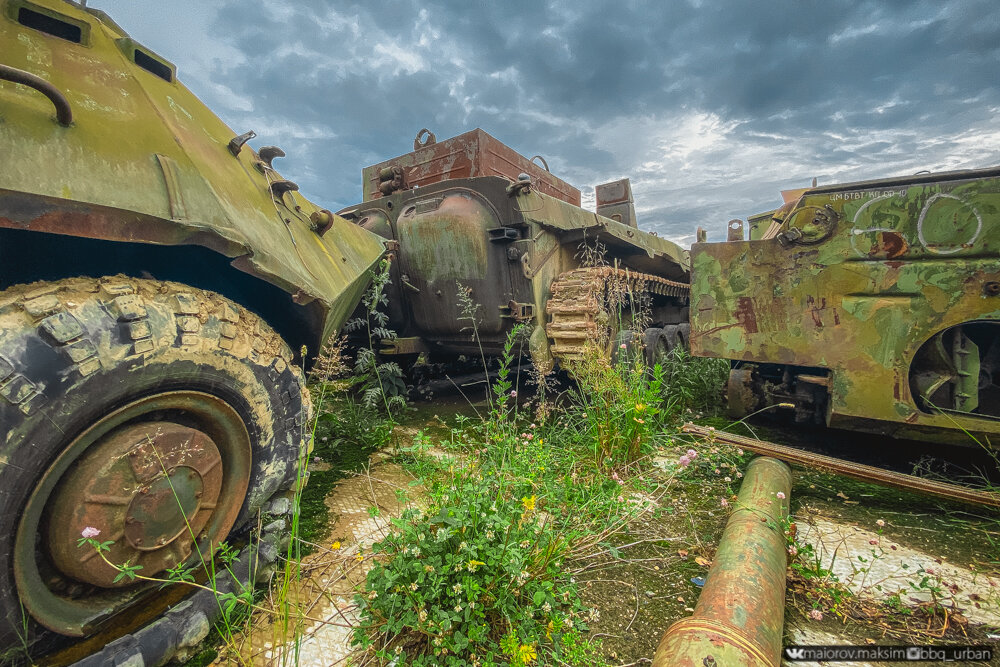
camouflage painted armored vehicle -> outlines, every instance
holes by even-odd
[[[363,170],[364,202],[339,213],[390,241],[394,292],[389,299],[390,326],[400,337],[386,343],[383,353],[413,357],[422,352],[437,356],[500,354],[508,332],[518,322],[534,323],[529,349],[536,364],[544,369],[580,358],[586,341],[615,340],[622,333],[609,312],[609,290],[616,289],[627,295],[627,309],[641,302],[645,315],[644,334],[650,354],[665,351],[686,333],[688,254],[675,244],[638,229],[628,180],[597,187],[597,214],[580,208],[580,192],[479,129],[439,143],[425,129],[418,135],[413,152]],[[476,341],[470,335],[470,324],[462,303],[465,298],[478,305]]]
[[[124,633],[123,639],[90,658],[88,664],[156,664],[203,636],[217,602],[198,594],[149,625],[185,592],[114,579],[118,572],[77,543],[84,528],[99,529],[111,562],[142,565],[141,575],[155,576],[256,522],[263,511],[286,513],[289,503],[279,499],[295,483],[309,405],[300,369],[304,346],[314,353],[352,312],[384,247],[382,239],[309,203],[270,166],[281,150],[246,146],[252,132],[236,136],[178,81],[172,64],[134,41],[101,12],[58,0],[4,0],[0,17],[0,145],[6,162],[0,175],[0,511],[0,663],[72,643],[68,638],[91,638],[68,659],[78,659]],[[277,552],[265,543],[254,557],[264,562]]]
[[[777,404],[791,405],[797,420],[900,437],[974,443],[968,434],[997,443],[1000,432],[1000,168],[910,176],[787,192],[782,208],[749,218],[749,240],[743,240],[742,221],[731,221],[729,242],[695,244],[692,249],[692,350],[696,355],[734,359],[728,390],[730,408],[738,416]]]

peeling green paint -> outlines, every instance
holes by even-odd
[[[979,407],[964,414],[959,407],[959,347],[973,350],[992,369],[989,350],[1000,335],[1000,171],[996,168],[815,188],[794,192],[785,207],[753,218],[753,240],[695,244],[692,249],[692,348],[695,354],[766,364],[786,364],[794,373],[827,375],[828,424],[903,435],[967,440],[961,429],[976,433],[1000,433],[1000,392],[993,405],[994,383],[1000,384],[1000,375],[982,374]],[[950,401],[955,412],[943,415],[929,404],[933,401]],[[941,387],[932,397],[917,394]]]

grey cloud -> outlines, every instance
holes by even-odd
[[[232,0],[215,6],[206,31],[243,58],[210,60],[190,83],[234,128],[264,127],[259,141],[284,146],[290,155],[278,165],[308,195],[332,209],[360,199],[360,168],[409,150],[415,131],[427,125],[441,138],[480,126],[526,155],[544,154],[555,172],[582,187],[632,174],[642,223],[664,234],[686,237],[698,225],[720,227],[728,218],[773,208],[781,188],[804,186],[814,176],[854,180],[935,167],[969,166],[1000,162],[1000,136],[993,116],[1000,103],[995,70],[1000,54],[1000,15],[993,0],[915,1],[638,2],[554,1],[473,2],[404,0],[379,4],[303,0],[282,5],[261,0]],[[158,28],[136,25],[133,36],[173,59],[170,36]],[[235,95],[252,101],[252,111],[226,102],[218,88],[196,88],[209,80],[225,84]]]

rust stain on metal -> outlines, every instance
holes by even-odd
[[[484,176],[498,176],[514,182],[522,172],[528,174],[536,188],[541,192],[577,206],[581,205],[581,194],[579,190],[519,154],[479,128],[444,141],[425,144],[415,143],[415,151],[368,167],[363,170],[363,189],[365,202],[404,188],[423,187],[446,180]],[[387,180],[381,176],[386,170],[398,170],[398,174]],[[394,183],[383,188],[382,183]]]
[[[737,301],[735,315],[740,327],[744,329],[747,333],[758,333],[757,319],[754,307],[753,300],[749,297],[740,297]]]

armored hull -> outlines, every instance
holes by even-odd
[[[508,332],[518,322],[532,323],[531,355],[542,369],[578,358],[586,341],[614,338],[617,332],[607,312],[606,285],[616,279],[646,310],[645,328],[656,329],[663,346],[678,339],[686,331],[688,254],[675,244],[637,228],[628,181],[598,186],[598,213],[579,208],[580,192],[478,129],[438,144],[416,144],[415,151],[364,170],[365,201],[339,213],[391,242],[393,262],[393,292],[389,300],[390,325],[400,337],[387,342],[384,353],[412,356],[424,352],[439,356],[501,352]],[[476,308],[476,337],[471,336],[469,303]]]
[[[886,179],[788,192],[782,208],[750,218],[750,238],[692,246],[691,350],[697,355],[734,359],[729,388],[729,404],[737,416],[778,404],[790,406],[797,420],[900,437],[984,443],[1000,430],[1000,168]]]

